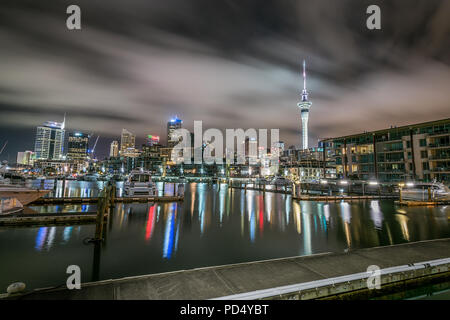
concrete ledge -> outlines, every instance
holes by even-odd
[[[309,256],[295,257],[211,267],[101,281],[83,284],[80,290],[55,289],[35,290],[20,296],[8,297],[8,299],[144,299],[211,299],[282,287],[289,288],[294,292],[286,291],[275,296],[253,296],[259,299],[277,298],[290,299],[302,299],[326,297],[327,295],[353,291],[361,288],[366,285],[365,278],[352,278],[356,274],[367,276],[367,266],[376,265],[385,270],[383,281],[387,283],[441,273],[448,272],[448,265],[424,266],[423,262],[440,259],[450,258],[450,239],[440,239],[357,250],[344,253],[326,253]],[[325,285],[330,278],[339,278],[347,283],[333,289],[333,284],[325,290],[318,289],[317,293],[295,291],[295,286],[320,280]],[[411,268],[403,270],[405,266]],[[315,287],[309,289],[315,291]]]

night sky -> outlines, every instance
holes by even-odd
[[[291,1],[133,0],[7,1],[0,2],[0,148],[7,139],[9,144],[0,158],[15,162],[17,151],[34,150],[35,127],[48,120],[61,121],[67,112],[67,130],[81,130],[100,137],[98,149],[100,157],[107,154],[111,140],[119,137],[123,127],[136,134],[140,144],[147,133],[165,136],[166,122],[175,115],[183,119],[185,128],[192,129],[194,120],[203,120],[203,128],[280,128],[280,138],[288,145],[301,145],[300,114],[297,105],[302,87],[301,70],[302,60],[306,59],[309,97],[313,104],[310,113],[310,146],[317,145],[317,139],[450,117],[450,1],[425,0],[419,1]],[[71,4],[80,5],[82,13],[82,31],[69,31],[66,27],[66,7]],[[381,7],[381,30],[367,30],[366,25],[366,7],[374,3]]]

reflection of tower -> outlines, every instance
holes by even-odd
[[[303,84],[304,84],[303,88],[301,101],[297,105],[300,109],[301,113],[302,127],[302,149],[308,149],[308,126],[309,110],[312,104],[308,99],[308,94],[306,88],[306,80],[305,61],[303,61]]]

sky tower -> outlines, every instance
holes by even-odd
[[[303,89],[302,93],[301,102],[297,103],[297,105],[300,109],[301,113],[302,127],[302,149],[308,149],[308,128],[309,110],[312,104],[308,99],[308,94],[306,88],[306,73],[305,60],[303,60]]]

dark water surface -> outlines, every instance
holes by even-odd
[[[289,195],[266,193],[265,198],[261,192],[228,189],[223,185],[219,192],[218,187],[205,184],[191,184],[186,187],[185,201],[177,203],[161,203],[117,204],[106,228],[106,240],[102,246],[86,245],[82,240],[94,236],[95,225],[6,228],[0,228],[0,292],[5,292],[8,284],[17,281],[25,282],[28,288],[50,287],[65,284],[67,278],[66,269],[69,265],[78,265],[81,269],[83,282],[201,267],[327,252],[341,252],[348,248],[358,248],[380,246],[429,239],[450,237],[450,207],[423,208],[396,207],[393,201],[374,201],[326,203],[322,202],[293,201]],[[67,186],[66,195],[75,196],[86,194],[95,196],[101,187],[98,183],[72,181]],[[63,206],[33,207],[39,212],[51,212],[96,211],[96,205],[71,205]]]

